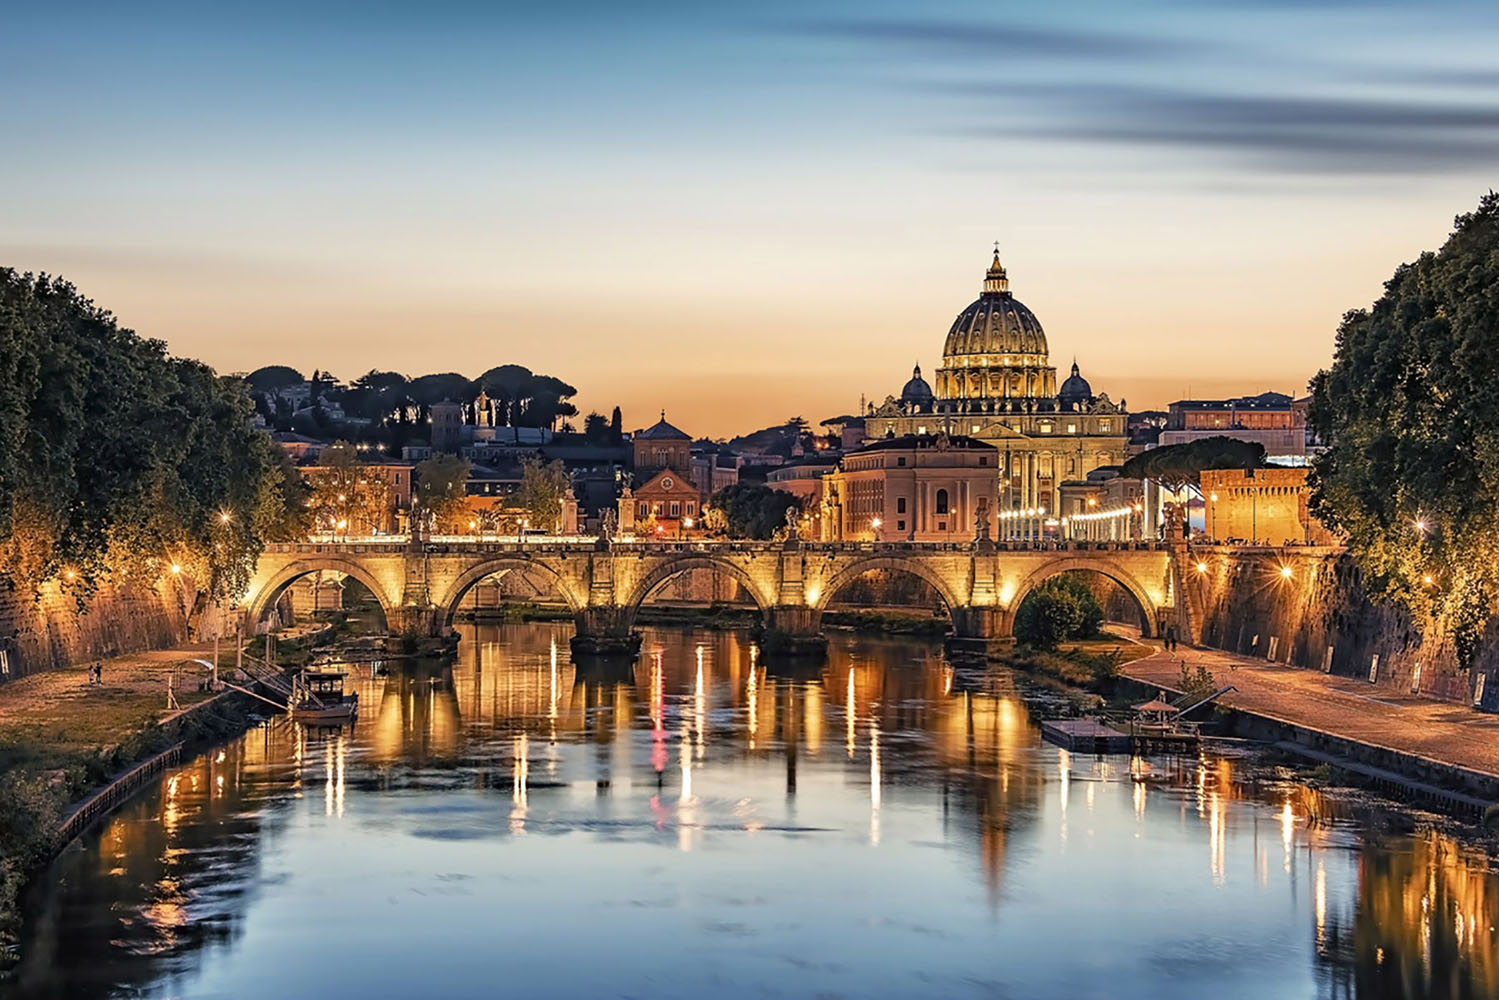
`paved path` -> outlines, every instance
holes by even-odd
[[[1480,713],[1464,706],[1407,695],[1385,687],[1209,649],[1180,647],[1174,654],[1159,652],[1121,667],[1121,674],[1143,682],[1175,689],[1183,660],[1194,670],[1199,663],[1208,667],[1220,684],[1233,684],[1238,690],[1221,699],[1225,705],[1273,719],[1499,776],[1499,715]]]

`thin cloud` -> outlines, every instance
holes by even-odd
[[[1265,165],[1291,171],[1370,173],[1481,167],[1499,162],[1499,105],[1456,102],[1213,94],[1097,85],[981,85],[947,89],[995,100],[994,115],[1007,121],[956,130],[972,137],[1002,139],[1023,136],[1142,147],[1167,146],[1246,155]]]
[[[1036,59],[1123,59],[1160,57],[1187,51],[1187,43],[1145,36],[1016,25],[980,21],[924,20],[841,19],[801,21],[785,26],[785,30],[793,34],[878,43],[941,54],[981,55]],[[1201,43],[1191,43],[1192,51],[1201,51]]]

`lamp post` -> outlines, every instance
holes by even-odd
[[[871,518],[870,524],[873,534],[875,543],[880,541],[880,531],[882,524],[882,519],[878,517]]]

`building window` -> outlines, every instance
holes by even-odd
[[[907,512],[907,498],[902,496],[897,498],[897,512],[902,514]]]
[[[1073,434],[1077,433],[1077,425],[1070,422],[1067,426],[1067,434]]]
[[[901,467],[906,466],[907,462],[905,457],[897,457],[897,465]]]
[[[649,507],[647,503],[643,502],[639,504],[638,516],[645,519],[649,514]]]
[[[690,516],[694,515],[695,511],[695,503],[691,501],[686,503],[686,513]]]
[[[897,525],[897,531],[905,531],[906,527],[906,522],[903,520],[898,520]]]
[[[670,517],[677,518],[681,516],[681,504],[678,502],[672,502],[670,505]]]
[[[1044,422],[1039,425],[1039,432],[1043,434],[1050,434],[1052,431],[1052,425],[1048,422]]]
[[[1111,423],[1109,420],[1099,420],[1099,428],[1101,432],[1110,432]]]
[[[936,507],[935,512],[939,515],[945,515],[949,513],[949,495],[947,489],[940,489],[936,492],[935,505]]]
[[[979,456],[978,462],[979,466],[984,467],[988,466],[987,456]]]

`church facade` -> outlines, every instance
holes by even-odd
[[[1001,512],[1034,511],[1044,517],[1058,512],[1061,484],[1084,480],[1093,469],[1122,463],[1126,459],[1127,413],[1123,400],[1116,404],[1104,393],[1095,393],[1074,362],[1070,376],[1059,385],[1044,331],[1036,316],[1011,294],[1007,275],[996,250],[979,297],[959,314],[948,332],[934,390],[917,368],[900,393],[868,408],[865,421],[868,442],[914,435],[966,436],[995,447],[998,472],[998,507]]]

